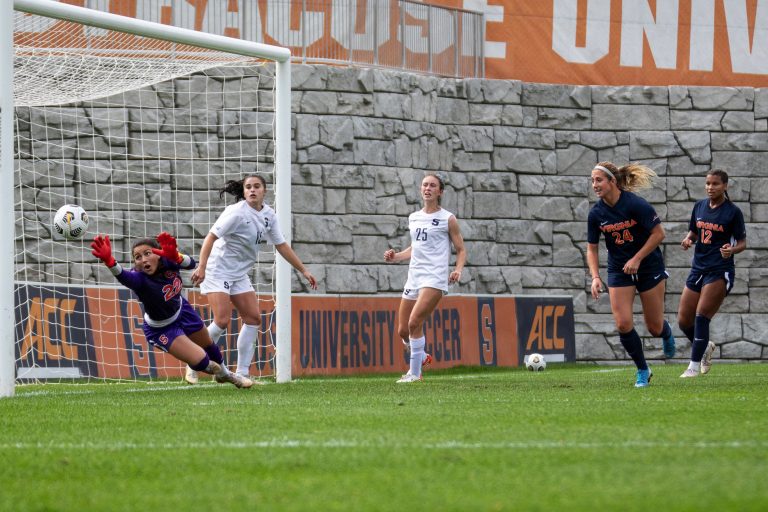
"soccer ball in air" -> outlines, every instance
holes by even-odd
[[[546,367],[546,363],[545,359],[543,355],[536,353],[528,355],[525,365],[528,370],[533,371],[543,371]]]
[[[68,204],[59,208],[54,217],[53,226],[56,232],[68,240],[76,240],[80,239],[85,235],[89,222],[88,215],[84,209],[78,205]]]

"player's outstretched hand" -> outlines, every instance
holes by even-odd
[[[92,250],[92,254],[103,262],[108,267],[113,267],[116,265],[116,261],[112,254],[111,245],[108,234],[105,236],[97,235],[91,244]]]
[[[152,252],[174,262],[179,263],[183,260],[183,256],[178,251],[176,239],[168,232],[162,232],[157,236],[157,240],[161,247],[161,249],[152,248]]]

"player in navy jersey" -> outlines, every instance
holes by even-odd
[[[695,244],[691,270],[680,300],[678,314],[678,325],[692,343],[690,364],[680,377],[689,378],[708,373],[711,367],[712,356],[716,346],[709,338],[709,324],[734,285],[735,271],[734,255],[746,249],[746,231],[743,215],[740,209],[730,201],[727,191],[728,175],[724,170],[714,169],[708,172],[705,179],[705,189],[708,197],[695,203],[689,224],[689,231],[680,244],[685,251]]]
[[[229,180],[220,192],[220,197],[229,194],[235,196],[237,202],[227,207],[210,229],[201,247],[199,265],[191,275],[193,284],[200,285],[201,292],[206,295],[213,314],[213,319],[207,329],[214,342],[222,335],[231,321],[233,305],[243,322],[237,339],[238,360],[236,373],[249,379],[249,369],[254,356],[261,316],[258,298],[248,275],[257,261],[262,242],[272,243],[279,254],[303,275],[312,289],[317,289],[317,282],[284,238],[279,226],[275,210],[265,203],[266,181],[260,175],[249,175],[241,180]],[[193,384],[199,380],[197,374],[192,368],[188,368],[185,378],[188,383]]]
[[[587,260],[592,279],[591,294],[596,300],[603,289],[603,282],[599,274],[599,241],[602,233],[608,251],[607,270],[607,283],[612,312],[622,345],[637,367],[635,387],[647,387],[653,374],[646,362],[641,339],[635,329],[632,310],[635,294],[639,293],[647,329],[654,336],[662,337],[664,353],[668,357],[673,357],[675,350],[675,340],[668,322],[664,319],[664,304],[665,282],[668,276],[659,246],[665,236],[660,220],[653,207],[644,199],[632,191],[650,187],[655,173],[647,167],[635,163],[619,167],[610,162],[601,162],[595,166],[591,173],[592,188],[599,199],[588,215]]]
[[[175,237],[163,231],[156,239],[141,239],[132,246],[133,269],[125,269],[113,258],[109,236],[97,235],[91,245],[93,255],[102,260],[119,282],[134,292],[144,309],[143,331],[149,344],[176,357],[196,370],[212,374],[218,382],[229,382],[240,388],[250,388],[253,382],[230,373],[223,363],[223,358],[218,346],[213,343],[200,317],[185,298],[180,295],[183,284],[178,270],[195,268],[195,262],[190,256],[179,254]]]
[[[436,174],[429,174],[422,179],[420,190],[424,208],[409,215],[410,246],[399,253],[389,248],[384,254],[384,260],[389,263],[410,260],[408,275],[398,312],[398,335],[410,348],[410,363],[408,372],[399,379],[397,383],[408,383],[422,381],[421,368],[431,363],[432,358],[425,350],[424,323],[436,308],[443,295],[448,292],[448,285],[459,281],[467,257],[458,222],[453,214],[440,206],[445,186],[444,181]],[[452,243],[456,251],[456,261],[453,272],[449,268]]]

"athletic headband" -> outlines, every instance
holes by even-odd
[[[605,167],[600,165],[596,165],[594,168],[595,170],[599,170],[605,172],[607,175],[615,180],[616,179],[614,175],[609,169]]]

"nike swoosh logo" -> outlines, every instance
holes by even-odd
[[[661,275],[661,274],[654,276],[653,280],[654,278],[654,280],[659,278]]]
[[[599,224],[602,226],[608,224],[608,221],[603,221]]]

